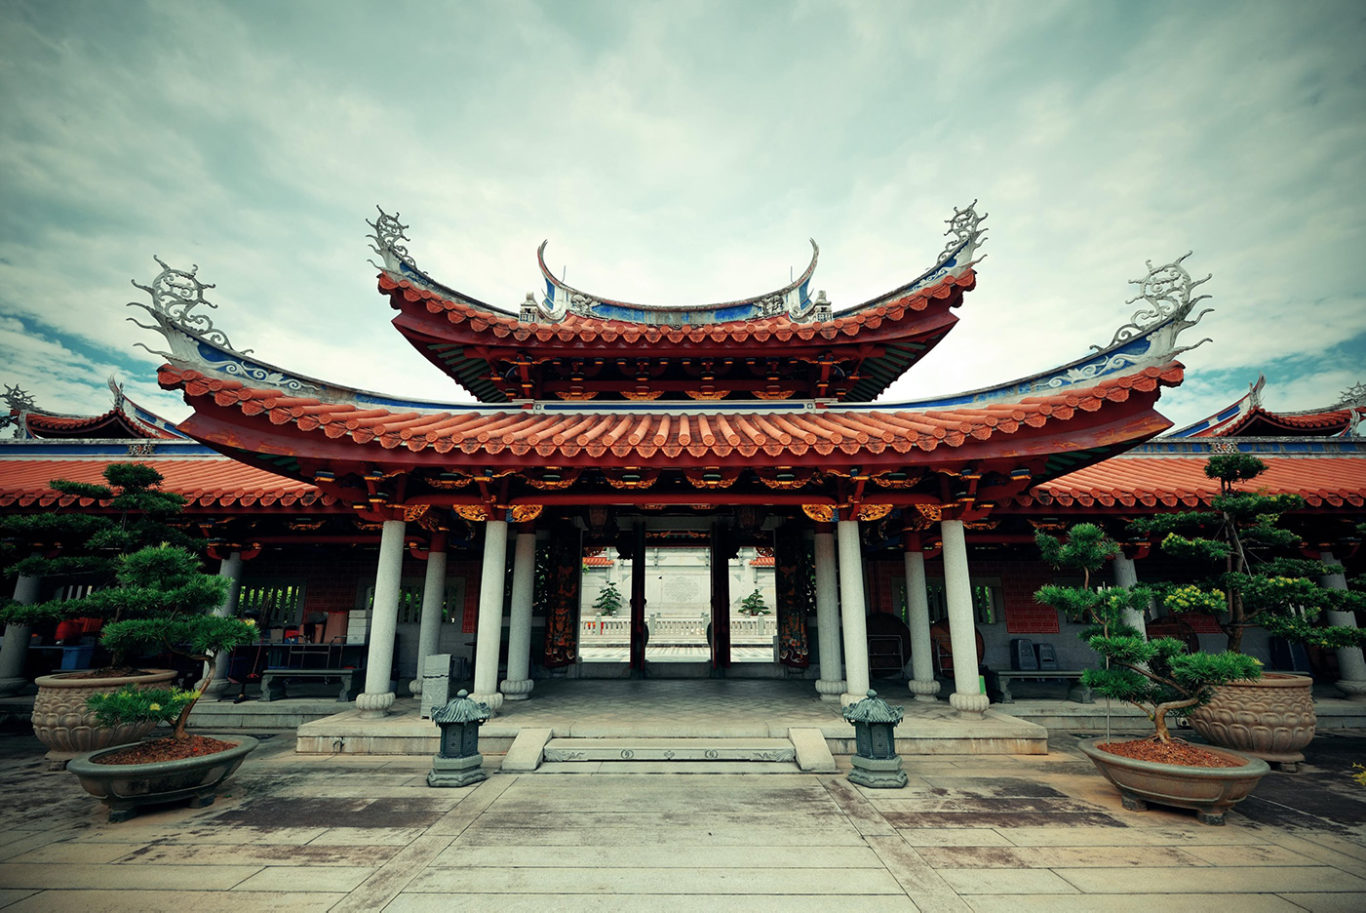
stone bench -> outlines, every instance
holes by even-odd
[[[267,702],[285,697],[284,681],[291,679],[339,679],[342,684],[337,701],[344,702],[355,700],[356,692],[353,687],[354,675],[364,670],[334,668],[303,669],[297,668],[268,668],[262,672],[260,701]]]
[[[1069,689],[1069,699],[1079,703],[1094,703],[1092,690],[1080,680],[1084,672],[1077,670],[1008,670],[994,673],[998,681],[1001,694],[1001,703],[1010,703],[1014,701],[1010,688],[1011,679],[1058,680],[1076,680],[1077,684]]]

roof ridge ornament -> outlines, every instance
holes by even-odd
[[[1212,340],[1208,337],[1190,346],[1175,347],[1175,339],[1182,331],[1196,325],[1212,308],[1203,309],[1192,321],[1186,319],[1195,304],[1210,297],[1204,294],[1192,297],[1192,291],[1212,278],[1212,274],[1195,281],[1182,264],[1194,251],[1189,252],[1170,263],[1155,268],[1151,260],[1145,261],[1149,273],[1141,279],[1130,280],[1130,284],[1139,285],[1139,293],[1124,303],[1129,304],[1142,300],[1146,304],[1133,313],[1130,322],[1119,327],[1107,346],[1090,346],[1094,352],[1106,351],[1148,333],[1164,323],[1173,322],[1173,332],[1168,342],[1170,346],[1166,354],[1170,358]]]
[[[375,232],[365,237],[373,242],[369,247],[384,260],[384,265],[376,264],[373,260],[369,262],[378,269],[391,272],[407,272],[401,268],[405,264],[414,271],[419,271],[404,243],[412,240],[406,233],[406,229],[411,226],[399,222],[399,212],[390,215],[376,204],[379,215],[374,221],[366,220],[366,224]]]
[[[14,429],[13,436],[19,439],[25,439],[29,438],[24,418],[25,414],[38,410],[33,396],[17,385],[6,385],[2,397],[9,411],[0,415],[0,430],[13,425]]]
[[[944,233],[949,239],[939,257],[941,262],[960,249],[965,262],[954,264],[965,267],[981,261],[972,259],[976,251],[986,240],[986,229],[981,226],[990,213],[977,214],[975,208],[979,199],[974,199],[969,205],[960,209],[955,207],[954,214],[946,223],[949,227]]]
[[[1343,390],[1336,408],[1346,408],[1366,406],[1366,382],[1358,382]]]
[[[217,305],[204,298],[204,291],[216,287],[202,282],[197,278],[197,263],[188,271],[172,268],[154,254],[153,259],[163,268],[149,286],[130,279],[132,285],[148,293],[153,303],[128,302],[126,306],[141,308],[149,313],[156,322],[155,326],[142,323],[131,317],[125,318],[139,327],[160,332],[174,348],[172,333],[179,330],[236,355],[245,356],[251,353],[252,349],[236,350],[224,332],[215,328],[208,314],[193,312],[199,305],[217,310]],[[141,342],[135,345],[161,357],[174,358],[168,353],[153,350]]]

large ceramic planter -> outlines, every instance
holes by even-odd
[[[124,765],[99,763],[99,758],[129,746],[115,746],[80,755],[69,762],[67,769],[76,775],[85,790],[103,801],[109,809],[109,822],[120,822],[133,817],[141,807],[188,800],[192,808],[202,808],[213,804],[218,786],[235,772],[247,755],[259,745],[258,740],[248,735],[213,736],[234,744],[232,748],[214,754],[171,761]]]
[[[85,700],[93,694],[114,692],[131,683],[141,688],[168,687],[177,674],[172,670],[153,670],[139,675],[92,678],[73,677],[80,673],[62,673],[40,676],[35,681],[38,687],[32,711],[32,721],[35,735],[49,750],[46,756],[52,769],[60,769],[72,758],[80,754],[111,746],[136,742],[148,734],[155,726],[154,722],[105,727],[99,724],[94,713],[87,709]]]
[[[1124,807],[1133,810],[1145,810],[1148,802],[1195,810],[1200,822],[1222,826],[1226,810],[1249,795],[1260,780],[1271,769],[1265,761],[1222,749],[1207,749],[1239,762],[1241,766],[1217,768],[1189,767],[1138,760],[1101,750],[1097,745],[1111,740],[1102,739],[1083,740],[1078,746],[1120,792]]]
[[[1196,710],[1190,717],[1190,725],[1209,742],[1279,764],[1283,770],[1294,770],[1297,763],[1304,760],[1303,750],[1315,735],[1316,719],[1312,696],[1312,679],[1302,676],[1268,672],[1257,681],[1241,681],[1219,686],[1210,702]]]

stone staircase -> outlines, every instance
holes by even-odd
[[[818,729],[791,729],[787,738],[733,737],[641,737],[555,738],[549,729],[522,729],[509,747],[501,765],[504,772],[554,772],[599,771],[606,765],[619,772],[742,772],[753,773],[832,772],[837,769],[824,737]]]

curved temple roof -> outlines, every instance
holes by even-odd
[[[1357,384],[1343,391],[1338,402],[1333,405],[1315,409],[1292,412],[1278,412],[1266,409],[1262,404],[1262,395],[1266,381],[1265,376],[1261,376],[1249,388],[1249,392],[1233,403],[1210,416],[1170,433],[1173,438],[1287,436],[1342,437],[1360,436],[1362,423],[1366,418],[1366,384]]]
[[[14,426],[18,439],[96,440],[124,439],[187,440],[186,436],[177,429],[174,424],[126,397],[121,385],[112,377],[107,381],[115,400],[110,409],[97,415],[78,415],[51,412],[37,408],[31,397],[17,387],[8,387],[4,398],[10,410],[7,416],[0,415],[0,428]]]

